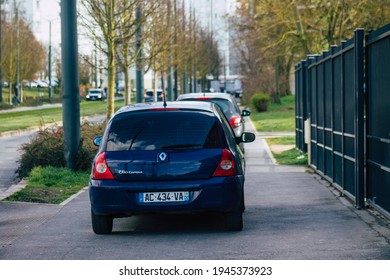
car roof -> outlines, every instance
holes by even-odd
[[[188,93],[180,95],[177,100],[189,99],[194,98],[205,97],[216,98],[227,99],[232,100],[233,98],[230,94],[224,93],[214,92],[212,93]]]
[[[140,111],[151,110],[160,110],[158,109],[164,110],[164,109],[168,111],[173,109],[184,110],[201,111],[205,111],[213,113],[214,111],[214,104],[208,102],[194,101],[172,101],[166,102],[166,106],[164,108],[164,104],[161,100],[160,102],[152,102],[138,103],[125,106],[119,109],[115,114],[116,115],[128,112]]]

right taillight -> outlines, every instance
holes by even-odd
[[[222,152],[221,160],[220,161],[217,168],[214,173],[213,176],[217,177],[220,176],[231,176],[236,175],[236,171],[234,159],[230,151],[225,149],[223,149]]]
[[[230,124],[233,129],[238,127],[241,126],[241,117],[239,116],[233,116],[229,121]]]
[[[110,180],[114,179],[114,177],[111,172],[107,164],[105,156],[105,152],[104,152],[100,154],[96,158],[93,171],[93,179],[98,180]]]

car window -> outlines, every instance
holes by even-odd
[[[179,149],[182,148],[221,148],[221,142],[217,127],[216,119],[211,113],[174,111],[148,111],[146,112],[135,112],[127,114],[123,114],[113,119],[110,129],[107,142],[107,151],[144,150]]]
[[[222,122],[222,126],[224,130],[227,137],[226,138],[228,142],[230,147],[235,147],[236,145],[234,132],[231,127],[225,115],[220,113],[221,118]],[[218,108],[217,109],[218,111]]]
[[[103,91],[99,90],[89,90],[89,93],[94,94],[99,94]]]
[[[218,98],[211,98],[213,99],[208,99],[205,101],[210,102],[211,102],[217,105],[222,111],[229,120],[233,115],[236,115],[236,111],[234,106],[233,103],[226,99]],[[196,98],[186,98],[182,100],[185,101],[199,100]]]

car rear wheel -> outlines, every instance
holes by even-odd
[[[241,231],[243,227],[243,219],[242,212],[240,211],[238,212],[226,213],[225,219],[226,229],[230,231]]]
[[[246,207],[245,204],[245,200],[244,189],[242,192],[241,204],[241,208],[242,212],[245,212]]]
[[[108,234],[112,232],[113,224],[113,217],[109,216],[99,215],[94,214],[92,210],[91,211],[92,226],[94,233],[99,234]]]

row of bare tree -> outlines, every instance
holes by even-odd
[[[209,73],[218,76],[220,60],[218,53],[218,46],[212,35],[201,27],[193,11],[186,13],[184,1],[176,0],[156,0],[152,1],[142,0],[81,0],[80,16],[81,28],[95,43],[95,48],[105,55],[105,61],[108,79],[107,119],[114,113],[114,92],[116,71],[124,72],[125,82],[124,96],[126,105],[131,102],[131,91],[130,66],[136,65],[144,71],[152,70],[157,81],[157,73],[164,73],[169,78],[175,77],[175,95],[179,87],[184,91],[188,84],[192,85],[191,81],[204,78]],[[167,97],[175,98],[168,93]]]
[[[240,51],[242,64],[241,70],[245,78],[246,92],[251,93],[261,91],[272,95],[276,101],[280,101],[280,97],[290,92],[290,76],[293,65],[310,54],[321,54],[323,50],[327,50],[333,45],[339,45],[343,41],[353,37],[353,31],[357,28],[364,28],[368,33],[390,22],[390,0],[236,0],[238,4],[236,16],[232,20],[236,30],[236,47]]]

